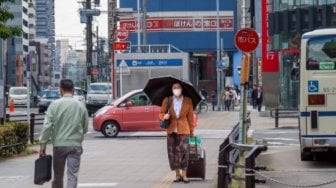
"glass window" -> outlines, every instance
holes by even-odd
[[[26,95],[27,93],[27,89],[25,88],[16,88],[14,89],[10,89],[10,92],[8,92],[12,95]]]
[[[310,6],[314,5],[314,0],[301,0],[301,6]],[[315,2],[315,4],[316,4],[316,3]]]
[[[287,10],[288,9],[288,5],[289,1],[288,3],[289,0],[281,0],[280,3],[280,10],[282,11],[283,10]]]
[[[307,50],[307,62],[306,66],[307,70],[335,70],[336,68],[335,64],[336,62],[336,35],[332,36],[328,36],[318,37],[311,39],[308,41]]]
[[[336,0],[327,0],[327,4],[336,4]]]
[[[126,100],[132,102],[133,106],[146,106],[150,105],[150,101],[147,96],[143,93],[139,93],[139,94],[134,95],[127,99],[129,100]]]
[[[318,4],[321,5],[327,4],[327,0],[318,0]]]
[[[110,85],[90,85],[89,88],[89,93],[111,93],[112,89],[112,86]]]
[[[279,1],[281,0],[274,0],[273,3],[273,11],[279,11],[280,9],[280,2]]]

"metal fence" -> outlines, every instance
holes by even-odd
[[[271,109],[270,114],[271,117],[275,118],[275,128],[278,128],[279,126],[279,118],[297,118],[299,117],[299,113],[298,110],[292,109],[287,109],[277,108],[273,108],[275,109]]]
[[[34,143],[35,139],[34,137],[35,133],[35,126],[38,125],[43,125],[44,117],[45,114],[44,113],[40,113],[36,114],[37,113],[32,113],[30,114],[29,127],[29,138],[31,143]],[[6,114],[6,121],[15,121],[24,122],[28,122],[28,118],[27,114]]]
[[[232,179],[235,179],[239,181],[245,181],[245,188],[254,188],[257,180],[255,178],[255,170],[260,169],[255,166],[255,160],[260,153],[267,150],[267,147],[264,145],[256,145],[238,144],[239,132],[239,122],[233,129],[228,136],[220,146],[219,148],[218,175],[218,181],[217,188],[228,188],[230,184]],[[239,176],[234,174],[236,168],[246,169],[243,176]],[[244,160],[245,164],[239,164],[239,159],[242,153],[242,152],[246,152],[245,158]],[[249,117],[246,122],[250,122]]]

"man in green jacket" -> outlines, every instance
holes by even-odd
[[[52,184],[52,188],[63,188],[63,180],[65,163],[67,160],[67,175],[68,179],[67,184],[67,188],[77,188],[77,179],[79,171],[81,155],[83,151],[82,146],[84,135],[87,131],[89,118],[86,108],[81,102],[73,98],[74,90],[74,85],[71,79],[63,79],[60,83],[60,90],[62,98],[59,99],[51,103],[46,113],[43,129],[40,138],[40,155],[45,155],[46,145],[51,136],[53,147],[53,160],[54,178]]]

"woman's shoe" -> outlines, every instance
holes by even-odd
[[[179,182],[183,181],[183,178],[181,176],[177,176],[175,180],[172,182]]]
[[[183,177],[181,178],[184,183],[190,183],[190,180],[187,178],[185,177]]]

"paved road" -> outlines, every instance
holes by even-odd
[[[336,168],[335,155],[324,156],[320,157],[320,161],[314,161],[302,162],[300,159],[299,132],[297,126],[297,119],[280,119],[281,124],[278,129],[274,128],[274,119],[265,117],[258,120],[253,124],[252,122],[252,127],[254,134],[254,139],[260,143],[264,143],[268,145],[268,151],[262,154],[258,157],[257,164],[261,166],[266,166],[269,170],[261,173],[267,176],[286,184],[299,185],[310,185],[319,184],[331,180],[336,179]],[[258,184],[258,188],[282,188],[289,187],[289,185],[285,185],[274,182],[268,179],[266,185]],[[321,186],[321,188],[336,188],[336,183],[334,183],[329,185]],[[257,119],[254,112],[252,121]],[[259,179],[264,179],[266,178],[258,176]]]
[[[92,126],[90,126],[90,130],[85,139],[84,146],[84,152],[80,174],[79,187],[101,187],[140,188],[191,187],[195,188],[216,187],[218,151],[219,146],[237,120],[238,114],[234,112],[214,113],[201,114],[199,118],[200,124],[196,132],[203,138],[203,144],[207,154],[207,173],[205,181],[196,180],[192,181],[188,186],[181,183],[173,184],[172,181],[175,177],[174,173],[169,170],[167,158],[165,132],[143,132],[121,133],[119,137],[115,138],[105,138],[100,133],[92,131]],[[50,183],[40,186],[35,186],[32,184],[33,174],[33,163],[37,156],[36,154],[24,157],[18,157],[8,160],[0,161],[0,187],[26,188],[29,187],[50,187]],[[50,154],[50,145],[48,151]],[[222,119],[226,119],[225,123]]]

